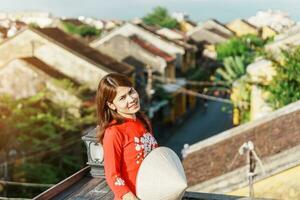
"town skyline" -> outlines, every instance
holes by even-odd
[[[128,20],[144,16],[151,11],[154,7],[161,6],[167,8],[170,13],[179,12],[189,15],[189,17],[197,22],[200,22],[210,18],[215,18],[225,23],[237,18],[248,18],[254,15],[259,11],[272,10],[279,10],[288,13],[291,18],[296,21],[300,21],[300,15],[297,15],[297,12],[300,8],[300,4],[293,0],[285,0],[287,1],[277,0],[274,1],[268,0],[262,2],[258,0],[251,1],[247,0],[240,1],[236,0],[224,0],[218,1],[214,0],[210,1],[206,0],[188,0],[184,1],[172,0],[155,0],[150,2],[145,0],[136,0],[128,1],[112,0],[108,2],[103,2],[95,0],[88,0],[83,3],[79,1],[72,1],[68,0],[54,1],[44,0],[38,1],[30,0],[26,1],[18,0],[12,0],[1,3],[0,12],[27,11],[40,11],[49,12],[55,16],[62,17],[73,17],[82,16],[93,17],[101,19],[117,19]]]

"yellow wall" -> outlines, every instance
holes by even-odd
[[[262,28],[261,36],[264,40],[265,39],[275,36],[277,33],[272,29],[266,26]]]
[[[260,198],[282,199],[283,200],[295,200],[300,199],[300,165],[299,165],[295,167],[294,167],[272,176],[264,179],[255,183],[254,186],[255,197]],[[248,187],[245,187],[228,193],[228,195],[232,195],[247,196],[249,195]]]
[[[192,31],[191,30],[195,27],[189,23],[185,21],[181,21],[180,24],[180,30],[184,32]]]
[[[237,36],[243,36],[241,35],[251,34],[258,35],[259,32],[258,29],[255,28],[240,20],[236,20],[232,22],[230,22],[230,23],[226,25],[229,29],[236,33]]]

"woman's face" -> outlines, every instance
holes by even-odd
[[[140,103],[139,96],[136,90],[132,87],[125,87],[121,86],[116,88],[117,93],[112,103],[108,103],[109,107],[114,110],[115,110],[121,115],[125,117],[129,117],[133,115],[140,110]]]

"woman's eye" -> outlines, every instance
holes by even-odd
[[[120,99],[120,100],[124,100],[125,98],[123,95]]]

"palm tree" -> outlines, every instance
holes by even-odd
[[[224,66],[223,68],[218,68],[216,71],[216,73],[214,79],[215,82],[225,82],[225,85],[230,88],[231,88],[233,83],[241,77],[246,74],[246,67],[244,63],[244,57],[234,56],[236,57],[229,57],[225,58],[223,62]]]

